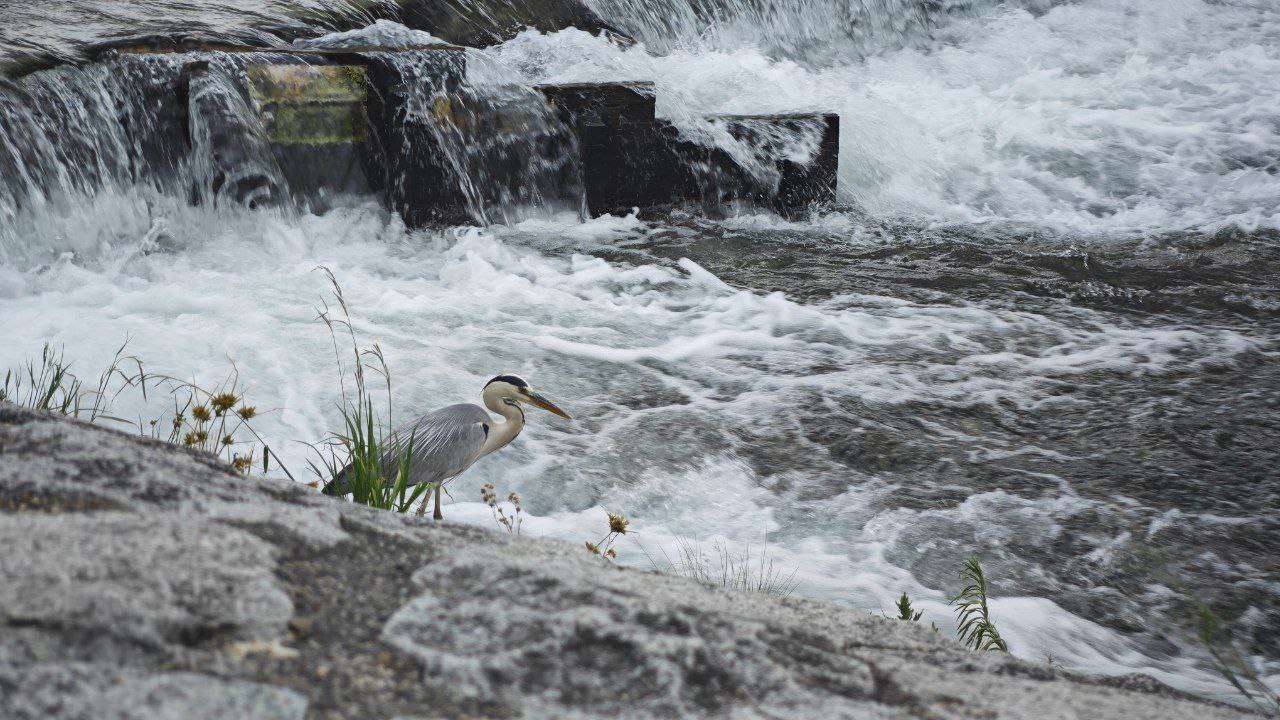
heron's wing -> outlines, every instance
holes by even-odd
[[[393,440],[399,443],[392,448],[411,449],[409,480],[410,484],[443,482],[463,472],[476,460],[488,435],[491,419],[482,407],[470,404],[457,404],[436,410],[404,425],[394,432]],[[350,492],[343,469],[335,480],[327,484],[323,490],[324,494],[341,495]],[[383,457],[384,472],[393,475],[398,471],[398,458],[390,452]]]
[[[412,453],[410,469],[410,482],[415,484],[443,482],[465,471],[478,457],[488,435],[491,419],[485,410],[474,404],[458,404],[445,407],[418,418],[396,431],[396,435],[403,447],[408,447],[412,442]]]

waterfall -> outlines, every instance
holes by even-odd
[[[713,212],[722,204],[746,200],[766,204],[778,194],[783,182],[787,165],[807,167],[819,157],[826,127],[823,118],[803,115],[790,118],[747,116],[719,116],[686,118],[676,127],[688,141],[679,151],[691,171],[696,188],[706,211]]]
[[[81,68],[67,66],[36,73],[15,82],[0,82],[0,221],[0,262],[16,259],[47,259],[60,251],[84,249],[84,239],[61,231],[81,213],[81,206],[103,195],[125,196],[172,186],[188,150],[185,109],[173,100],[178,88],[180,62],[173,57],[139,55]]]
[[[584,216],[585,204],[576,137],[548,106],[545,97],[530,88],[516,85],[467,86],[454,95],[435,95],[429,109],[435,122],[422,122],[422,117],[415,118],[421,127],[426,127],[443,153],[458,182],[471,216],[481,224],[511,223],[545,212],[570,211]],[[422,112],[428,109],[420,106],[413,112]]]
[[[227,202],[251,207],[280,202],[288,183],[273,154],[263,123],[245,95],[242,83],[232,76],[239,70],[224,57],[221,63],[194,62],[184,67],[183,76],[188,104],[191,145],[190,165],[194,199],[205,202]]]
[[[468,219],[482,224],[511,223],[541,212],[585,212],[583,184],[576,138],[539,93],[528,86],[505,81],[476,54],[468,52],[465,67],[442,69],[437,54],[410,51],[378,54],[377,71],[391,75],[386,85],[394,90],[386,101],[386,117],[373,123],[387,126],[389,185],[393,205],[404,206],[414,193],[450,193],[461,212],[435,219],[456,220]],[[447,169],[446,187],[424,187],[419,179],[430,167]]]
[[[664,53],[678,47],[707,46],[714,48],[757,47],[772,56],[819,64],[843,57],[860,57],[927,38],[933,30],[958,17],[970,16],[1002,6],[1019,7],[1041,13],[1058,0],[588,0],[597,13],[656,52]]]

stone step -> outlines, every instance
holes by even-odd
[[[710,147],[685,139],[670,121],[655,118],[655,85],[650,82],[584,83],[538,86],[541,91],[578,133],[590,214],[625,213],[632,208],[651,210],[695,202],[708,212],[719,212],[734,204],[747,203],[763,206],[787,215],[802,212],[813,205],[834,202],[839,149],[839,116],[834,114],[745,115],[708,117],[712,125],[719,124],[747,149],[758,148],[764,156],[752,166],[719,147]],[[794,156],[794,138],[807,139],[813,152],[807,162]]]
[[[655,119],[656,88],[654,82],[644,81],[634,82],[598,83],[546,84],[537,86],[551,105],[561,111],[563,119],[578,126],[621,128],[630,125],[652,124]]]

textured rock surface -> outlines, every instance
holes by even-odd
[[[293,484],[234,476],[210,456],[0,404],[0,718],[143,718],[518,717],[541,718],[651,717],[794,718],[1242,718],[1236,710],[1195,702],[1171,692],[1143,693],[1065,676],[1052,668],[993,653],[975,654],[921,627],[809,601],[727,593],[681,579],[613,568],[564,543],[519,538],[356,507]]]
[[[545,32],[552,32],[571,27],[594,33],[605,31],[621,36],[619,29],[604,21],[584,0],[503,0],[480,2],[469,0],[398,0],[400,11],[397,19],[407,26],[425,30],[447,42],[476,47],[484,47],[508,40],[526,28],[533,28]]]

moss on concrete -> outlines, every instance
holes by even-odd
[[[247,67],[250,94],[254,101],[263,111],[269,139],[274,143],[285,145],[303,144],[322,145],[365,141],[367,134],[367,122],[364,108],[368,95],[365,68],[351,65],[322,66],[281,64],[257,64]]]

